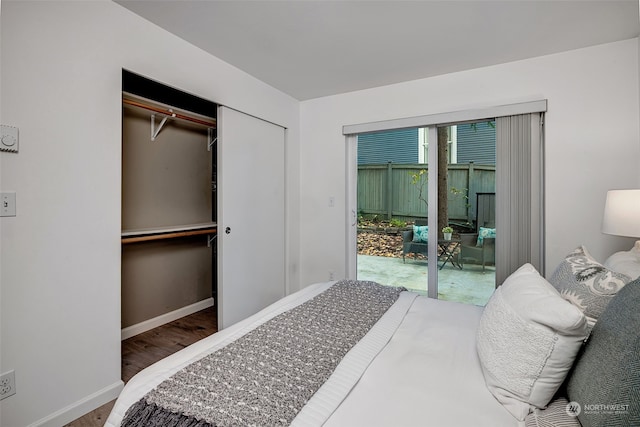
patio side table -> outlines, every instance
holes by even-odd
[[[438,244],[440,251],[439,260],[443,262],[439,267],[440,271],[448,262],[453,266],[462,269],[462,265],[458,261],[456,254],[461,242],[461,239],[453,239],[453,238],[449,240],[439,239]]]

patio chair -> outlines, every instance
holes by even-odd
[[[403,264],[405,261],[405,255],[410,253],[414,253],[414,259],[416,259],[418,254],[421,254],[427,256],[428,254],[428,242],[413,242],[413,230],[409,230],[402,233],[403,237],[403,252],[402,250]],[[424,220],[416,220],[414,225],[421,226],[426,226],[428,221]]]
[[[481,264],[484,273],[486,264],[495,264],[495,238],[484,237],[481,246],[477,246],[478,237],[478,233],[461,233],[460,236],[461,242],[460,246],[459,263],[463,268],[465,263],[477,264]]]

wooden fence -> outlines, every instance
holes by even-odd
[[[411,176],[425,169],[422,178],[425,182],[422,195],[424,199],[428,200],[428,188],[427,182],[428,166],[424,164],[395,164],[390,162],[386,164],[368,165],[359,165],[358,170],[357,184],[358,192],[358,214],[377,214],[387,219],[396,218],[406,220],[427,217],[427,204],[419,199],[419,185],[413,183]],[[495,193],[495,166],[470,164],[451,164],[448,168],[448,184],[449,188],[448,207],[448,213],[450,221],[471,222],[476,218],[476,193]]]

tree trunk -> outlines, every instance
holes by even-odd
[[[448,212],[448,127],[437,127],[438,143],[438,179],[437,183],[438,189],[438,234],[439,238],[443,238],[442,228],[449,225]]]

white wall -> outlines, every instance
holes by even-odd
[[[600,46],[441,76],[301,102],[301,259],[303,284],[326,280],[331,269],[340,278],[345,274],[345,141],[340,128],[345,125],[506,104],[548,98],[548,112],[546,116],[546,251],[547,273],[551,273],[563,256],[579,244],[585,244],[597,259],[603,260],[615,250],[629,248],[633,240],[604,235],[600,231],[603,206],[607,189],[636,187],[639,183],[638,170],[640,155],[639,136],[638,41],[634,39]],[[336,208],[328,208],[328,196],[335,196]]]
[[[287,152],[288,170],[287,214],[289,253],[288,277],[291,289],[298,289],[298,264],[297,255],[299,102],[144,20],[111,1],[73,2],[16,2],[2,1],[1,28],[2,70],[1,123],[20,127],[20,153],[0,155],[2,191],[17,191],[17,217],[1,219],[1,372],[14,369],[18,394],[1,401],[1,426],[22,426],[32,424],[60,425],[116,396],[120,386],[120,283],[121,73],[122,67],[177,88],[289,127]]]

